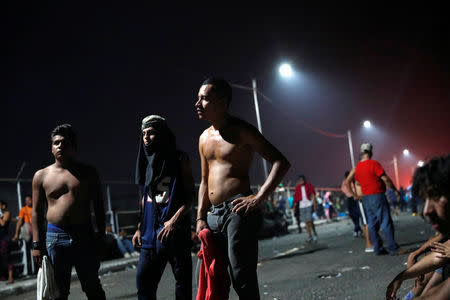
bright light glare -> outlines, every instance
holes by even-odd
[[[286,63],[284,64],[283,64],[279,67],[279,71],[282,76],[286,78],[288,78],[292,76],[292,69],[290,65]]]
[[[371,126],[372,126],[370,121],[366,120],[366,122],[365,120],[363,124],[365,128],[371,128]]]
[[[424,161],[420,160],[419,160],[417,164],[418,167],[422,167],[424,165]]]
[[[404,149],[403,151],[403,155],[408,156],[410,153],[408,149]]]

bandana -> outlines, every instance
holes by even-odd
[[[176,174],[177,169],[177,165],[175,137],[166,122],[164,118],[156,115],[151,115],[144,118],[141,126],[142,130],[151,127],[155,128],[155,138],[150,145],[146,147],[141,136],[136,165],[135,183],[139,185],[147,187],[150,197],[154,196],[158,183],[166,176],[172,176]]]

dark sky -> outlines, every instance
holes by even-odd
[[[76,7],[61,3],[8,7],[2,34],[7,49],[6,64],[2,71],[7,94],[2,100],[1,137],[2,142],[0,178],[15,177],[22,162],[27,161],[22,178],[31,178],[35,171],[53,162],[50,150],[49,133],[56,125],[67,122],[74,126],[79,136],[79,159],[97,166],[103,180],[133,180],[140,121],[147,114],[159,114],[166,117],[176,135],[179,147],[190,155],[195,181],[200,181],[200,167],[198,155],[198,137],[208,124],[197,119],[193,106],[201,83],[208,75],[221,76],[233,83],[250,86],[252,78],[256,78],[259,90],[271,99],[271,103],[259,97],[263,134],[286,155],[292,166],[284,181],[295,180],[297,174],[304,173],[315,186],[338,186],[343,178],[344,171],[350,168],[348,144],[346,138],[333,138],[318,134],[303,124],[329,132],[343,134],[350,128],[356,155],[362,142],[369,141],[374,144],[375,158],[381,161],[393,179],[392,155],[398,155],[401,180],[404,185],[418,160],[450,152],[450,78],[449,74],[450,32],[446,22],[448,18],[441,6],[394,9],[390,7],[340,8],[283,7],[262,9],[178,7],[175,2],[171,8],[129,6],[125,1],[113,6],[94,4]],[[234,88],[230,112],[257,126],[252,93]],[[298,76],[290,81],[282,80],[276,70],[283,61],[291,62]],[[253,184],[262,183],[263,173],[260,158],[256,156],[251,173]],[[361,122],[369,118],[375,126],[371,131],[363,131]],[[401,157],[402,148],[408,148],[413,155],[409,158]]]

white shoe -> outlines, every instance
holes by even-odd
[[[353,232],[353,237],[357,237],[358,236],[358,232]]]
[[[365,250],[365,252],[370,253],[370,252],[374,252],[374,248],[372,247],[367,247]]]
[[[135,251],[131,253],[131,256],[134,257],[139,257],[140,253],[136,251]]]
[[[130,258],[131,256],[127,251],[124,255],[124,258]]]
[[[318,236],[316,235],[313,236],[313,241],[317,241],[318,240]]]

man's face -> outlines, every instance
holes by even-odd
[[[27,206],[31,207],[32,205],[32,198],[28,196],[25,198],[25,202],[26,206]]]
[[[149,127],[147,128],[142,130],[142,137],[144,145],[147,147],[155,140],[156,135],[156,131],[153,127]]]
[[[52,152],[54,156],[56,159],[67,158],[72,158],[75,154],[75,149],[70,140],[66,139],[64,136],[56,135],[52,138]]]
[[[303,178],[300,178],[298,182],[299,185],[304,185],[305,183],[305,182]]]
[[[217,98],[211,90],[213,86],[210,84],[202,85],[200,89],[198,95],[198,100],[195,104],[196,109],[199,119],[203,120],[212,121],[216,120],[217,118],[222,116],[226,113],[227,109],[227,104],[225,99]]]
[[[434,197],[426,197],[425,205],[424,209],[424,213],[428,218],[433,228],[444,234],[450,234],[450,206],[448,200],[445,196],[438,196]]]

